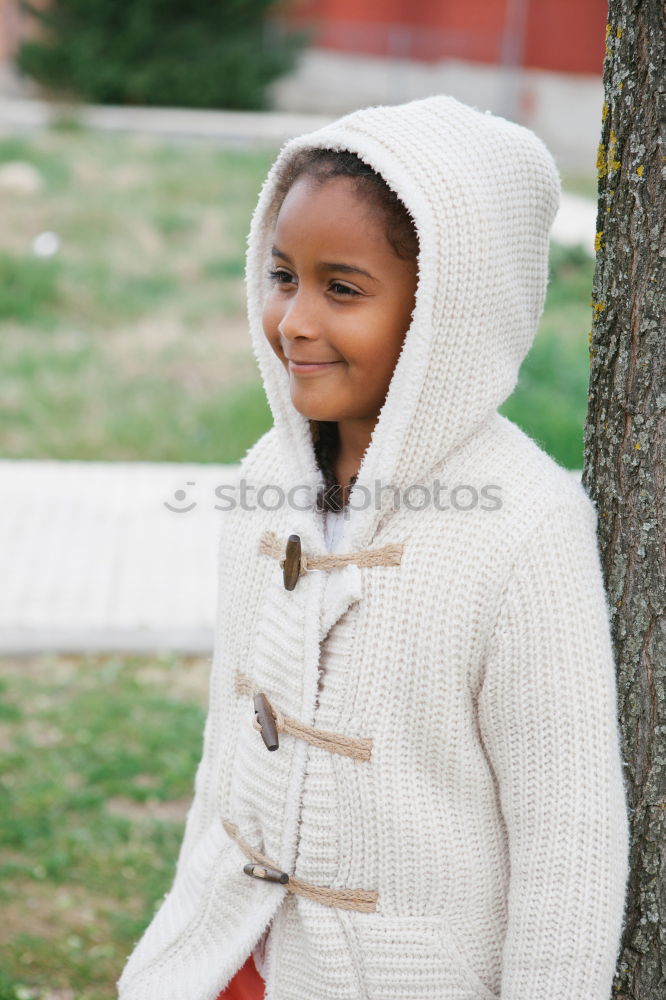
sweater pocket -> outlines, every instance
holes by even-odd
[[[353,918],[365,984],[364,997],[368,1000],[498,1000],[499,995],[490,991],[469,964],[451,936],[446,918],[437,916],[431,917],[387,916],[376,913],[353,913]]]

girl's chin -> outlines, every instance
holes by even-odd
[[[337,407],[332,404],[328,404],[323,400],[308,399],[302,394],[292,394],[291,398],[295,409],[305,417],[310,420],[329,422],[337,421],[344,418],[344,413],[340,411],[340,406]]]
[[[329,422],[337,422],[344,418],[337,412],[331,412],[322,410],[319,408],[307,408],[295,407],[303,416],[312,421]]]

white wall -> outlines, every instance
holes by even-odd
[[[564,169],[594,173],[600,132],[603,91],[601,79],[595,76],[572,75],[533,70],[511,71],[491,66],[452,60],[431,64],[402,60],[311,49],[305,52],[296,71],[275,83],[270,90],[275,109],[296,112],[312,112],[336,115],[370,104],[393,104],[437,93],[447,93],[469,104],[521,121],[542,137]]]

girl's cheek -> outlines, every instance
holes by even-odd
[[[279,302],[271,301],[272,296],[267,300],[262,313],[262,325],[264,334],[269,342],[274,352],[282,362],[283,358],[280,343],[280,337],[278,327],[282,317],[282,311]]]

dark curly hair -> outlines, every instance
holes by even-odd
[[[279,197],[280,204],[293,184],[299,177],[306,175],[321,184],[335,177],[348,177],[353,179],[355,192],[369,199],[383,215],[387,240],[397,256],[406,260],[416,260],[420,248],[415,225],[404,204],[383,178],[356,154],[350,151],[315,148],[304,148],[294,155],[283,175]],[[334,466],[340,444],[338,422],[309,420],[315,456],[324,478],[324,487],[318,492],[316,504],[318,510],[340,511],[348,501],[350,490],[358,476],[352,476],[345,488],[337,482]]]

